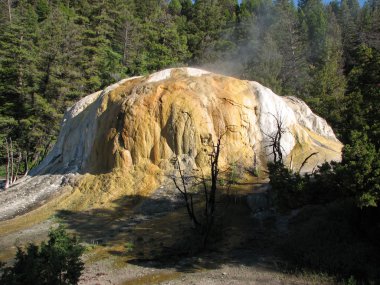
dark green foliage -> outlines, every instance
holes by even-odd
[[[234,48],[234,44],[231,39],[236,19],[236,13],[237,1],[235,0],[212,1],[206,0],[199,0],[194,3],[190,17],[188,19],[188,43],[189,49],[192,54],[191,62],[197,64],[205,64],[212,63],[224,57],[222,55]]]
[[[307,88],[310,80],[308,72],[306,57],[306,43],[301,25],[297,16],[297,11],[292,1],[283,0],[275,2],[275,16],[277,20],[273,25],[273,29],[272,33],[277,44],[278,49],[282,56],[282,64],[279,76],[281,83],[281,92],[283,95],[304,96],[307,94]]]
[[[278,245],[278,249],[285,262],[284,266],[292,272],[295,268],[302,270],[308,270],[314,272],[322,272],[335,275],[340,279],[347,279],[351,276],[355,276],[355,279],[361,282],[357,284],[377,284],[380,280],[380,275],[378,269],[380,265],[380,261],[378,257],[380,253],[380,248],[377,241],[380,237],[379,232],[374,231],[373,222],[369,223],[366,220],[368,209],[362,210],[356,207],[355,202],[350,199],[347,199],[321,206],[310,206],[303,208],[297,216],[290,221],[289,235]],[[376,212],[369,214],[374,218],[379,218],[379,211],[377,207]]]
[[[286,167],[282,163],[279,162],[275,163],[269,163],[268,166],[270,182],[272,189],[272,193],[273,199],[277,207],[281,210],[295,209],[303,205],[307,202],[305,187],[307,182],[308,176],[303,177],[298,173],[296,173]]]
[[[380,234],[380,209],[378,205],[380,198],[380,155],[374,144],[370,143],[367,135],[356,131],[351,134],[351,143],[344,146],[342,159],[340,163],[335,162],[325,163],[311,174],[301,175],[288,169],[281,163],[269,164],[271,191],[278,209],[284,211],[297,209],[301,212],[291,221],[290,233],[279,247],[280,253],[287,263],[286,267],[290,270],[298,269],[329,273],[341,278],[346,279],[352,276],[366,284],[370,282],[380,282],[380,275],[378,269],[380,265],[378,257],[380,250],[379,244]]]
[[[358,205],[361,207],[366,207],[370,206],[377,207],[380,200],[380,153],[376,149],[374,145],[368,141],[368,137],[364,134],[357,132],[352,132],[352,144],[345,146],[343,150],[343,157],[342,162],[336,172],[340,183],[339,187],[346,193],[355,197]]]
[[[145,74],[164,68],[187,65],[198,65],[245,79],[258,81],[283,95],[296,95],[306,100],[316,112],[328,120],[333,126],[341,139],[348,143],[352,127],[366,133],[377,149],[380,138],[378,108],[378,91],[380,7],[378,1],[370,0],[360,7],[355,0],[345,0],[326,5],[320,0],[300,0],[298,9],[291,0],[270,1],[204,0],[158,0],[140,1],[136,0],[32,1],[1,1],[0,29],[0,163],[4,163],[4,149],[2,145],[5,138],[11,138],[19,150],[28,154],[29,167],[37,164],[51,146],[57,134],[60,120],[65,109],[83,96],[102,88],[126,76]]]
[[[307,270],[331,274],[341,279],[348,279],[351,275],[364,284],[380,282],[380,275],[378,269],[380,265],[378,257],[380,250],[379,242],[380,236],[380,209],[378,205],[380,198],[380,175],[379,165],[380,157],[374,145],[369,142],[365,134],[353,131],[351,139],[352,144],[344,146],[342,163],[335,162],[325,163],[311,174],[301,175],[288,169],[281,163],[269,164],[271,190],[274,202],[278,209],[282,211],[288,211],[296,209],[300,212],[290,222],[289,234],[278,247],[281,256],[285,262],[285,268],[292,271],[297,270]]]
[[[1,284],[17,285],[32,284],[39,285],[52,284],[77,284],[82,271],[84,267],[80,257],[85,249],[78,243],[76,237],[72,237],[67,234],[61,225],[56,229],[52,229],[49,233],[49,239],[47,243],[44,242],[39,246],[30,243],[25,250],[18,248],[15,259],[15,263],[12,267],[2,268],[3,273],[0,279]]]
[[[358,207],[377,207],[380,200],[380,155],[373,144],[371,144],[365,134],[357,132],[352,132],[352,145],[345,145],[343,151],[342,162],[339,163],[335,162],[325,163],[320,166],[311,174],[302,175],[289,169],[281,163],[270,163],[268,166],[270,182],[274,198],[279,209],[286,210],[298,208],[310,204],[322,204],[345,198],[351,198],[355,200]]]
[[[352,68],[348,76],[347,101],[347,111],[345,115],[345,118],[347,125],[343,134],[343,138],[347,144],[351,142],[351,130],[354,129],[366,134],[370,142],[375,145],[376,149],[379,150],[380,146],[380,111],[378,107],[380,103],[380,90],[379,86],[380,78],[380,51],[362,44],[358,49],[356,55],[357,65]]]
[[[332,222],[327,224],[316,218],[305,224],[305,231],[294,238],[301,246],[303,241],[313,251],[294,250],[294,259],[319,270],[338,271],[345,275],[349,269],[357,275],[373,273],[363,268],[369,248],[353,226],[357,226],[372,241],[378,239],[378,205],[380,196],[380,1],[368,0],[361,7],[356,0],[335,1],[328,4],[320,0],[301,0],[296,8],[292,0],[196,0],[114,0],[106,1],[94,0],[72,1],[22,0],[17,1],[0,1],[0,157],[0,176],[4,170],[6,159],[4,141],[12,138],[14,150],[27,156],[29,168],[38,163],[52,146],[57,135],[63,112],[77,100],[124,77],[150,73],[164,68],[187,65],[199,65],[245,79],[258,81],[282,95],[295,95],[304,99],[316,113],[327,119],[340,139],[345,144],[342,163],[325,163],[312,174],[304,175],[288,169],[281,163],[269,164],[270,180],[278,207],[283,210],[295,209],[307,205],[326,205],[333,203],[321,216]],[[25,251],[19,250],[17,261],[30,269],[30,274],[24,276],[24,284],[38,284],[40,260],[62,255],[55,245],[43,244],[39,248],[31,244]],[[57,273],[58,267],[63,265],[53,261],[50,278]],[[334,229],[339,229],[337,237],[330,236]],[[347,248],[362,258],[350,256]],[[342,213],[347,210],[347,217],[342,217]],[[335,256],[326,256],[331,251]],[[319,242],[314,240],[319,234]]]

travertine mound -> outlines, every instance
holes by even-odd
[[[221,156],[222,164],[239,162],[248,167],[252,166],[255,159],[263,164],[268,157],[269,150],[268,145],[269,136],[276,131],[276,118],[282,120],[286,131],[281,142],[284,153],[288,158],[292,155],[295,167],[314,151],[319,152],[309,164],[309,169],[326,160],[339,160],[341,147],[332,130],[325,120],[314,114],[303,101],[293,97],[280,97],[258,83],[240,80],[192,68],[166,69],[146,77],[136,77],[123,80],[101,92],[94,93],[82,99],[65,114],[61,132],[55,147],[39,167],[33,173],[72,172],[108,173],[116,168],[128,169],[141,164],[152,164],[162,169],[172,168],[173,157],[178,156],[186,167],[198,168],[208,164],[210,148],[219,136],[223,136],[223,146]]]
[[[126,195],[150,195],[160,184],[164,173],[173,174],[173,158],[178,157],[182,167],[191,170],[209,166],[209,154],[218,137],[222,137],[222,148],[220,158],[220,167],[236,162],[245,168],[263,167],[270,158],[269,137],[277,131],[276,119],[282,120],[285,132],[282,137],[281,145],[288,164],[291,160],[296,171],[307,156],[314,152],[319,153],[311,158],[303,170],[308,172],[323,161],[340,160],[342,146],[325,120],[314,114],[303,101],[293,97],[280,97],[258,83],[240,80],[192,68],[166,69],[146,77],[129,78],[84,98],[66,112],[56,145],[40,165],[31,171],[31,175],[6,191],[0,193],[0,221],[25,213],[41,205],[46,209],[46,215],[56,209],[66,208],[75,210],[111,206],[113,201]],[[66,192],[59,201],[51,198]]]

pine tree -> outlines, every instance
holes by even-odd
[[[237,1],[226,1],[202,0],[197,0],[193,7],[192,16],[190,20],[191,34],[189,37],[189,49],[193,55],[192,61],[196,64],[201,64],[214,62],[223,57],[223,54],[233,49],[234,45],[231,38],[234,30],[234,26],[237,19],[236,9],[237,5]]]
[[[363,7],[361,11],[360,20],[360,27],[361,43],[363,43],[370,47],[375,49],[380,50],[380,0],[369,0],[365,2]]]
[[[63,227],[59,226],[58,228],[49,230],[49,238],[48,242],[42,242],[39,246],[31,243],[24,249],[18,247],[14,264],[1,270],[3,274],[1,275],[0,280],[1,284],[11,284],[15,285],[30,284],[41,285],[50,284],[71,285],[78,284],[84,265],[80,257],[84,251],[84,247],[78,243],[78,239],[67,234]]]
[[[277,93],[281,93],[281,82],[280,75],[283,64],[283,57],[281,54],[276,42],[269,33],[264,36],[264,38],[260,39],[260,43],[255,51],[254,56],[250,58],[250,59],[246,65],[245,73],[249,78],[259,82],[264,85],[267,86]]]
[[[331,124],[336,127],[342,122],[342,113],[344,110],[343,98],[346,84],[343,72],[343,68],[344,64],[343,59],[343,50],[341,36],[341,31],[337,19],[330,8],[328,11],[328,28],[323,48],[323,53],[320,61],[313,71],[313,80],[311,86],[310,93],[312,97],[307,100],[316,112],[326,119]]]
[[[358,63],[350,72],[348,79],[348,86],[347,90],[348,104],[345,120],[346,124],[345,127],[346,132],[344,137],[345,141],[350,142],[350,130],[354,129],[367,134],[370,142],[375,145],[376,149],[380,150],[380,112],[378,107],[380,104],[380,90],[379,86],[380,78],[380,52],[363,44],[359,48],[356,55],[356,60]]]
[[[276,20],[271,29],[271,33],[273,35],[283,59],[283,62],[279,76],[281,81],[281,94],[303,97],[307,96],[307,89],[309,81],[306,57],[306,51],[305,42],[302,36],[300,24],[298,20],[296,9],[292,1],[283,0],[275,2],[275,14]]]
[[[156,71],[160,69],[184,64],[189,57],[189,53],[187,47],[187,38],[183,33],[181,34],[176,24],[176,16],[170,15],[168,4],[161,0],[160,5],[147,5],[135,2],[136,8],[135,18],[131,31],[129,58],[127,61],[128,72],[131,74],[143,74],[149,72]],[[141,15],[151,15],[148,17]],[[145,13],[143,9],[147,9]]]
[[[12,21],[5,25],[3,33],[0,34],[0,100],[1,104],[0,113],[3,122],[1,132],[3,137],[13,138],[15,144],[15,148],[28,151],[36,146],[32,145],[27,142],[34,139],[29,139],[30,125],[26,124],[32,111],[35,106],[36,101],[37,83],[39,79],[39,74],[36,68],[37,49],[36,44],[37,17],[32,6],[25,1],[19,1],[17,7],[12,10]]]
[[[39,84],[39,94],[54,106],[59,113],[63,113],[68,106],[85,94],[83,87],[84,82],[80,68],[83,58],[82,52],[81,33],[82,31],[81,26],[75,23],[76,16],[74,11],[64,6],[53,8],[47,17],[40,25],[39,42],[39,60],[38,64],[41,76]]]
[[[94,1],[90,4],[86,1],[81,1],[81,5],[77,9],[78,13],[81,17],[77,22],[82,26],[83,30],[81,37],[83,58],[81,65],[82,70],[85,81],[85,92],[89,93],[104,87],[120,79],[124,76],[125,72],[123,65],[123,55],[115,49],[112,42],[115,37],[115,31],[119,30],[117,26],[122,24],[118,17],[119,15],[118,11],[122,11],[122,2],[116,0],[111,1]]]
[[[247,12],[242,11],[242,15],[247,14],[240,19],[239,26],[242,26],[238,30],[239,48],[237,53],[242,62],[242,78],[250,80],[256,80],[272,89],[276,92],[281,93],[281,70],[284,63],[284,58],[280,50],[280,43],[276,39],[274,23],[275,13],[274,7],[272,2],[263,0],[256,3],[249,1],[243,2],[242,6]]]
[[[311,65],[316,66],[322,62],[324,53],[327,29],[328,29],[328,23],[326,14],[324,8],[323,3],[319,0],[303,0],[299,2],[299,16],[302,23],[306,29],[307,36],[308,50],[308,60]]]
[[[358,2],[354,0],[342,0],[340,7],[339,19],[340,25],[344,29],[341,29],[342,33],[342,41],[345,61],[346,69],[349,70],[355,63],[353,60],[353,55],[359,44],[359,35],[357,23],[359,14],[358,13]]]

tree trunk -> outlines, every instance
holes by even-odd
[[[9,21],[11,24],[12,22],[12,14],[11,10],[12,0],[7,0],[8,11]]]
[[[126,65],[128,54],[129,38],[128,32],[129,26],[128,22],[126,22],[125,25],[125,29],[124,42],[123,59],[123,64]]]
[[[17,181],[18,177],[18,175],[22,159],[22,156],[20,151],[18,157],[16,164],[15,176],[14,177],[12,183],[13,184]]]
[[[6,173],[6,179],[4,189],[10,188],[8,187],[10,186],[9,179],[9,173],[10,157],[9,150],[8,139],[6,139],[6,145],[5,143],[7,155]]]
[[[25,152],[24,168],[25,170],[24,177],[25,177],[27,176],[29,171],[28,164],[28,152]]]
[[[13,150],[13,146],[12,139],[10,139],[10,166],[11,170],[10,168],[11,173],[9,182],[11,187],[12,183],[13,185],[14,173],[14,167]]]

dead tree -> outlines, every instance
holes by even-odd
[[[26,150],[24,157],[24,169],[25,171],[23,176],[25,177],[27,176],[29,172],[28,157],[28,153]]]
[[[286,129],[284,126],[284,122],[282,117],[271,114],[274,117],[276,125],[276,129],[273,133],[269,134],[268,134],[263,131],[264,135],[268,138],[268,144],[264,148],[268,148],[272,151],[268,154],[273,156],[273,160],[274,164],[283,164],[283,147],[281,146],[281,142],[282,136],[286,133]]]
[[[14,153],[13,143],[12,139],[6,139],[5,141],[5,145],[7,157],[6,170],[6,177],[4,189],[8,189],[11,186],[17,181],[22,161],[22,156],[21,152],[18,152],[18,156],[15,160]],[[24,170],[27,171],[27,169]]]
[[[2,7],[1,9],[3,12],[4,13],[3,16],[8,18],[9,23],[12,23],[12,8],[14,0],[2,0]]]
[[[217,186],[219,171],[219,159],[221,147],[221,142],[222,136],[218,136],[217,143],[213,145],[212,151],[210,155],[211,185],[209,194],[206,187],[204,190],[207,195],[205,197],[206,202],[205,211],[205,219],[203,231],[203,245],[206,245],[211,229],[214,223],[215,217],[215,206],[216,198]]]
[[[180,163],[177,156],[175,160],[178,167],[181,185],[177,182],[176,177],[172,178],[176,188],[181,194],[185,202],[188,215],[193,225],[193,227],[199,231],[202,237],[202,242],[203,248],[206,244],[215,220],[215,209],[219,168],[219,159],[221,148],[221,141],[224,134],[219,136],[216,143],[212,145],[212,150],[209,155],[210,159],[210,176],[211,185],[207,186],[207,180],[202,171],[201,183],[203,186],[203,193],[202,200],[200,204],[204,205],[203,213],[203,217],[199,218],[194,208],[194,203],[193,194],[188,191],[187,183],[186,182],[187,178],[181,168]]]
[[[309,156],[305,158],[298,171],[299,175],[300,174],[302,169],[310,158],[313,156],[318,154],[318,152],[315,152],[309,155]]]
[[[20,166],[22,161],[22,157],[21,152],[18,152],[18,156],[15,166],[15,174],[13,178],[12,184],[14,184],[18,178],[18,175],[20,170]]]
[[[283,157],[283,152],[284,148],[281,145],[281,141],[282,137],[287,131],[285,127],[284,128],[284,123],[282,117],[278,115],[276,116],[272,114],[271,114],[274,118],[276,122],[276,128],[275,132],[271,134],[267,134],[263,132],[266,136],[270,142],[264,147],[272,149],[269,155],[273,155],[273,163],[276,165],[280,165],[284,166]],[[314,152],[305,158],[300,167],[298,171],[298,173],[300,173],[302,169],[306,164],[309,159],[313,156],[318,154],[318,152]],[[290,168],[292,171],[293,165],[293,156],[291,156],[290,163]]]
[[[200,225],[197,218],[196,219],[196,214],[194,210],[194,207],[193,194],[188,191],[187,187],[186,178],[184,172],[181,168],[179,160],[177,156],[175,158],[175,162],[178,167],[181,183],[181,187],[177,182],[176,177],[172,177],[172,179],[174,183],[176,188],[180,193],[182,196],[186,206],[187,212],[194,228]]]
[[[13,144],[12,139],[9,140],[10,150],[10,172],[11,170],[10,179],[10,187],[13,183],[14,177],[14,161],[13,148]]]
[[[6,171],[6,179],[4,189],[5,189],[9,188],[10,184],[10,175],[9,171],[10,161],[10,152],[7,138],[5,144],[7,156]]]

